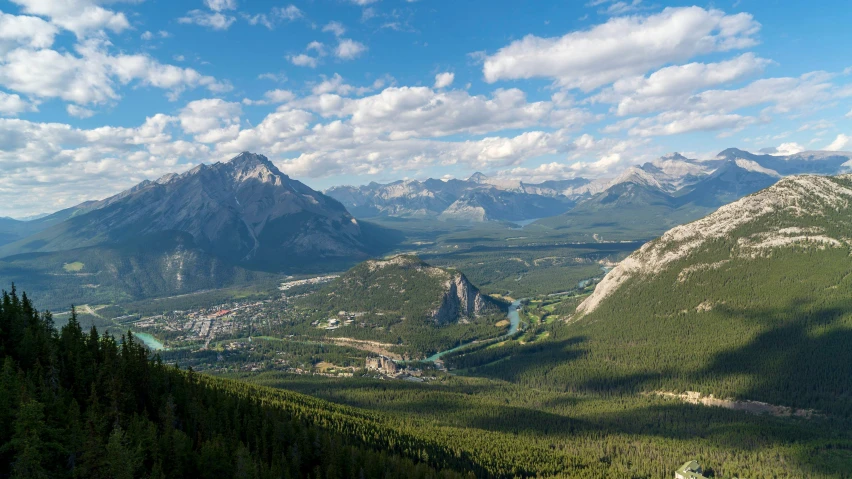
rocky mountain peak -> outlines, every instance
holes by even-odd
[[[487,181],[489,177],[480,172],[476,172],[470,176],[467,180],[468,182],[479,183],[483,183]]]
[[[613,186],[624,183],[632,183],[657,189],[663,189],[659,181],[651,174],[640,168],[635,166],[632,166],[624,171],[621,175],[611,182],[610,186]]]
[[[265,156],[248,152],[243,152],[230,160],[223,165],[232,171],[232,175],[237,181],[258,180],[264,183],[272,183],[279,184],[289,178],[284,174]]]
[[[726,159],[735,159],[737,158],[752,159],[755,155],[749,152],[736,148],[729,148],[724,150],[717,155],[717,158]]]

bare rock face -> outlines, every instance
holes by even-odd
[[[440,307],[433,314],[433,320],[439,324],[445,324],[458,321],[460,317],[473,317],[482,314],[488,306],[486,299],[478,289],[470,283],[464,275],[460,273],[456,273],[450,280],[445,283],[446,291],[442,297]]]
[[[314,190],[282,173],[264,156],[245,152],[227,162],[198,166],[184,173],[166,175],[155,181],[146,181],[113,197],[87,205],[85,212],[29,238],[4,248],[13,252],[52,251],[110,243],[117,243],[167,231],[176,231],[190,234],[199,248],[231,262],[275,268],[279,266],[337,257],[358,258],[367,256],[360,225],[339,202]]]

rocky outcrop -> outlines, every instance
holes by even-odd
[[[470,283],[464,275],[460,273],[456,273],[450,280],[445,283],[446,290],[441,299],[441,303],[438,309],[433,312],[432,319],[439,324],[445,324],[458,321],[461,317],[472,317],[482,314],[491,304],[481,292],[474,286]]]

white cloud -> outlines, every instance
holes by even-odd
[[[832,143],[825,147],[824,150],[831,151],[841,151],[845,149],[849,145],[852,140],[852,137],[848,136],[844,134],[839,134]]]
[[[570,33],[558,38],[543,38],[530,35],[507,46],[485,59],[483,70],[485,80],[491,83],[501,80],[526,79],[540,77],[553,79],[559,85],[569,88],[578,88],[588,91],[625,77],[639,75],[668,63],[679,62],[701,54],[745,48],[756,44],[755,36],[761,26],[747,13],[728,15],[718,10],[706,10],[699,7],[667,8],[660,13],[648,16],[617,17],[587,30]]]
[[[79,105],[70,104],[66,106],[66,110],[69,115],[78,118],[89,118],[95,115],[96,113],[95,111],[78,106]]]
[[[356,4],[354,5],[364,6],[372,4],[377,2],[381,0],[347,0],[351,3]]]
[[[206,147],[174,141],[166,130],[172,119],[164,115],[156,115],[146,119],[141,126],[134,128],[103,127],[91,130],[81,130],[62,123],[38,123],[15,119],[0,119],[0,168],[4,173],[0,178],[0,201],[6,214],[22,215],[55,210],[74,205],[86,200],[105,197],[125,189],[145,179],[156,178],[168,172],[187,168],[178,164],[182,159],[209,158],[209,151]]]
[[[205,99],[193,101],[187,104],[181,111],[178,117],[183,131],[190,134],[196,134],[206,132],[212,129],[221,127],[224,124],[228,124],[239,123],[239,117],[241,114],[241,108],[239,103],[226,102],[225,100],[215,99]]]
[[[339,58],[346,60],[350,60],[356,58],[367,51],[367,46],[359,42],[349,39],[341,39],[338,44],[337,48],[335,50],[335,55]]]
[[[627,127],[629,134],[642,137],[672,135],[700,131],[732,130],[737,131],[757,121],[755,118],[731,113],[706,113],[691,111],[674,110],[662,113],[653,117],[641,119],[636,118],[629,121],[614,125],[610,128],[605,128],[604,132],[610,132]]]
[[[325,47],[323,43],[316,41],[312,41],[307,45],[306,50],[309,51],[315,51],[319,55],[323,57],[326,53]]]
[[[812,130],[816,130],[816,131],[829,129],[834,128],[835,125],[829,121],[824,119],[813,121],[802,125],[802,126],[797,129],[799,132]]]
[[[269,14],[262,13],[253,15],[243,14],[243,17],[252,25],[262,25],[271,30],[275,28],[276,24],[283,20],[290,21],[294,21],[298,19],[303,18],[304,14],[299,8],[291,4],[286,7],[274,7]]]
[[[291,21],[304,17],[302,10],[291,4],[286,7],[279,7],[273,8],[273,13],[276,17],[286,19]]]
[[[195,140],[202,143],[216,143],[231,140],[237,136],[240,126],[241,107],[239,103],[227,102],[220,99],[204,99],[190,102],[180,112],[178,118],[182,129],[185,133],[195,135]]]
[[[444,72],[436,75],[435,80],[434,88],[438,89],[448,87],[453,83],[454,79],[454,73],[450,72]]]
[[[323,27],[322,32],[332,32],[335,36],[339,37],[345,34],[346,30],[342,23],[335,21],[331,21]]]
[[[0,115],[5,116],[15,116],[23,112],[38,111],[35,105],[25,100],[16,94],[10,94],[0,91]]]
[[[609,103],[617,103],[616,114],[620,116],[642,114],[669,108],[673,105],[686,102],[690,94],[701,89],[729,83],[760,72],[771,61],[757,57],[751,53],[747,53],[733,59],[717,63],[692,63],[663,68],[646,77],[641,76],[619,79],[612,86],[594,97],[594,100]]]
[[[236,21],[235,17],[223,14],[219,12],[213,12],[198,10],[193,10],[188,12],[186,16],[178,18],[178,22],[184,24],[194,24],[216,30],[227,30]]]
[[[229,86],[192,69],[163,64],[146,55],[111,55],[105,50],[106,45],[96,40],[77,45],[77,55],[67,52],[62,53],[49,49],[32,50],[18,49],[8,52],[0,66],[0,84],[11,90],[42,98],[58,98],[81,105],[105,102],[118,99],[117,86],[134,82],[167,90],[173,98],[185,89],[202,86],[214,92],[226,91]]]
[[[297,55],[291,55],[287,57],[290,62],[297,66],[300,66],[312,68],[316,68],[318,63],[318,59],[305,54],[299,54]]]
[[[21,6],[24,13],[46,17],[50,19],[51,23],[76,34],[78,38],[83,37],[92,32],[104,30],[109,30],[117,33],[130,28],[129,22],[124,14],[105,9],[97,4],[104,3],[113,3],[108,0],[63,0],[59,1],[43,0],[10,0]]]
[[[267,91],[263,96],[269,101],[275,103],[284,103],[289,102],[295,99],[295,94],[288,90],[278,89]]]
[[[600,12],[609,15],[622,15],[641,10],[642,8],[641,4],[643,0],[633,0],[629,2],[623,1],[614,1],[610,2],[606,9]],[[599,5],[607,2],[598,2],[593,5]]]
[[[778,156],[787,156],[799,153],[807,149],[803,146],[794,142],[781,143],[778,147],[774,147],[764,148],[759,151],[762,153]]]
[[[55,36],[60,32],[57,27],[37,17],[31,16],[20,16],[8,14],[0,12],[0,54],[4,54],[13,49],[18,47],[41,48],[48,48],[53,44]]]
[[[161,31],[155,33],[150,31],[146,31],[139,37],[142,39],[148,41],[152,40],[156,38],[167,38],[171,36],[168,31]]]
[[[366,87],[355,87],[345,83],[344,79],[339,74],[335,73],[332,77],[328,78],[324,76],[322,82],[312,87],[312,94],[318,96],[329,93],[333,93],[346,96],[354,93],[360,95],[364,94],[372,90],[372,88]]]
[[[591,113],[570,107],[566,109],[549,102],[527,102],[525,94],[517,89],[498,89],[489,97],[480,95],[472,96],[464,90],[437,91],[427,87],[389,87],[374,95],[361,98],[346,98],[345,95],[366,93],[370,88],[348,86],[338,74],[314,86],[310,97],[298,100],[294,104],[328,118],[343,118],[364,137],[385,137],[394,140],[423,137],[438,137],[463,133],[484,134],[502,130],[543,126],[563,128],[568,127],[576,128],[591,119]]]
[[[223,11],[230,10],[234,10],[237,8],[237,4],[236,0],[204,0],[205,5],[211,10],[218,12]]]

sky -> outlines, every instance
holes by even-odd
[[[709,158],[727,147],[781,154],[809,150],[852,150],[852,60],[849,56],[851,11],[844,1],[775,1],[651,2],[647,0],[535,0],[298,0],[288,1],[207,0],[0,0],[0,216],[26,217],[113,195],[139,182],[250,151],[268,156],[282,171],[316,189],[407,179],[466,177],[475,172],[530,182],[577,177],[610,177],[627,167],[676,151],[694,158]]]

